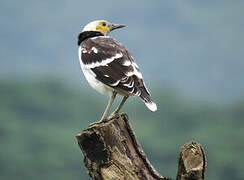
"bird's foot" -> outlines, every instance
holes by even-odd
[[[119,113],[115,112],[111,113],[111,114],[108,118],[108,120],[110,120],[118,117],[119,115]]]
[[[96,122],[89,124],[89,127],[99,126],[101,123],[99,120],[98,122]]]
[[[91,127],[98,126],[111,120],[111,119],[118,118],[119,117],[119,113],[115,112],[111,113],[111,115],[107,118],[108,117],[104,118],[104,117],[100,120],[96,122],[94,122],[90,124],[89,123],[89,127]]]
[[[108,120],[108,119],[103,117],[102,119],[96,122],[89,124],[89,127],[96,126],[98,126],[102,124],[107,122]]]

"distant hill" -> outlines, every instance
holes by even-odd
[[[86,170],[83,166],[81,153],[76,142],[75,135],[88,126],[88,124],[99,119],[104,109],[108,99],[96,93],[89,93],[81,88],[72,88],[68,84],[61,83],[55,80],[39,79],[30,81],[18,81],[0,80],[0,140],[1,144],[0,153],[0,179],[16,180],[21,179],[30,180],[77,179],[89,179]],[[244,148],[243,140],[244,134],[244,99],[231,106],[219,106],[205,102],[193,101],[177,96],[174,91],[158,87],[153,96],[158,105],[158,111],[152,114],[138,98],[130,98],[124,107],[122,111],[129,115],[129,120],[136,132],[138,138],[152,163],[164,176],[175,177],[176,173],[178,153],[181,145],[190,140],[195,140],[201,143],[204,147],[207,155],[208,165],[206,175],[206,179],[239,180],[244,178],[244,174],[242,166],[244,162],[243,154]]]

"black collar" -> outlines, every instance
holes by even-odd
[[[78,43],[77,41],[78,47],[82,42],[82,41],[86,40],[86,39],[98,36],[104,36],[101,32],[97,31],[83,31],[85,32],[81,32],[78,37]]]

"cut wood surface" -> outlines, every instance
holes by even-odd
[[[147,158],[132,129],[128,121],[128,116],[125,114],[112,117],[108,122],[96,124],[93,125],[76,136],[79,146],[83,152],[85,165],[88,170],[88,174],[95,180],[169,180],[170,178],[163,177],[156,171]],[[196,150],[199,146],[202,154],[203,154],[202,159],[203,163],[201,163],[201,157],[194,154],[193,151],[181,150],[179,161],[179,168],[177,178],[177,180],[193,180],[195,176],[187,176],[188,173],[195,172],[196,169],[201,169],[200,166],[203,167],[202,171],[195,174],[202,174],[202,180],[204,176],[205,162],[205,158],[203,150],[200,144],[196,143]],[[194,157],[199,157],[195,162]]]
[[[205,171],[206,163],[205,155],[204,151],[202,147],[199,143],[190,141],[192,142],[184,144],[181,149],[179,160],[178,172],[177,176],[177,180],[195,180],[193,179],[199,180],[203,180]]]

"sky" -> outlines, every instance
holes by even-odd
[[[81,72],[78,57],[77,37],[83,26],[93,20],[104,19],[114,23],[127,24],[126,28],[120,29],[111,33],[111,36],[118,40],[128,48],[138,64],[149,87],[158,87],[173,88],[181,94],[189,98],[203,99],[215,103],[231,103],[244,96],[244,34],[244,1],[238,0],[233,1],[221,0],[212,0],[198,1],[194,0],[182,1],[173,0],[169,1],[133,1],[129,0],[119,1],[91,1],[73,0],[33,1],[27,0],[23,1],[11,0],[0,2],[0,77],[4,79],[16,79],[27,80],[32,78],[51,77],[60,79],[66,83],[71,82],[81,87],[88,88],[87,82]]]

